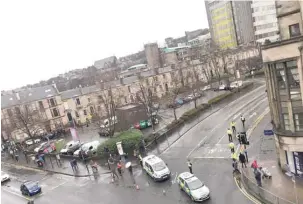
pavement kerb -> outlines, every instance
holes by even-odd
[[[29,169],[41,172],[48,172],[58,174],[67,175],[65,176],[81,177],[85,177],[94,176],[94,174],[87,174],[81,175],[73,174],[62,172],[51,170],[44,169],[40,169],[35,167],[31,167],[20,165],[15,164],[7,162],[0,162],[7,165],[8,165],[17,167],[25,169]],[[110,174],[111,173],[109,170],[108,172],[98,173],[100,175],[106,174]]]
[[[241,179],[240,181],[236,181],[238,180],[234,177],[234,180],[238,188],[245,197],[246,197],[254,203],[257,204],[262,204],[259,200],[247,192],[245,188],[244,189],[243,184],[239,185],[239,183],[242,183]]]

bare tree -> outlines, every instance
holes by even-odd
[[[45,128],[46,118],[41,115],[38,110],[34,110],[28,105],[22,105],[24,106],[15,107],[15,113],[13,116],[13,122],[14,122],[17,129],[18,129],[29,136],[34,141],[34,137],[38,135],[36,134],[46,129]]]
[[[154,89],[156,89],[157,85],[157,79],[152,78],[150,85],[146,84],[144,84],[143,80],[140,80],[139,85],[139,90],[136,94],[136,97],[139,102],[142,103],[151,122],[153,132],[155,132],[155,126],[154,126],[156,119],[158,110],[159,110],[158,98],[156,95],[156,91],[151,91]]]
[[[109,89],[105,90],[101,95],[100,98],[103,104],[105,111],[107,120],[106,121],[104,125],[103,123],[102,129],[104,129],[105,133],[106,131],[111,138],[114,135],[115,131],[115,126],[117,122],[116,113],[116,106],[115,101],[113,95],[112,89],[110,86]]]
[[[182,87],[183,87],[182,82],[182,76],[180,76],[179,72],[176,72],[172,74],[172,87],[170,91],[169,92],[169,104],[172,104],[173,111],[175,120],[177,120],[176,109],[177,108],[176,104],[176,100],[181,91]]]

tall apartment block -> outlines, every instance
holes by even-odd
[[[251,5],[253,12],[252,14],[253,18],[253,22],[255,37],[256,42],[263,43],[267,40],[271,42],[275,41],[279,39],[279,37],[278,30],[279,32],[278,24],[278,20],[276,16],[276,8],[275,1],[273,0],[262,1],[258,0],[254,0]]]
[[[221,49],[232,48],[242,44],[247,44],[254,41],[254,36],[252,14],[251,1],[220,1],[217,0],[213,1],[205,1],[206,8],[209,25],[212,38],[216,45],[220,47]]]

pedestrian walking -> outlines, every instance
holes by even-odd
[[[230,142],[234,141],[232,139],[232,132],[229,127],[227,130],[227,133],[229,138],[229,142]]]
[[[255,169],[254,170],[255,178],[259,187],[262,187],[261,178],[261,173],[259,169],[257,168]]]
[[[136,184],[135,179],[133,173],[132,163],[131,162],[127,162],[125,166],[128,170],[131,177],[133,181],[133,184]]]
[[[19,159],[19,156],[17,152],[15,152],[15,159],[18,163]]]
[[[117,164],[117,170],[120,176],[122,177],[122,164],[120,160]]]
[[[247,150],[245,144],[244,147],[245,148],[244,151],[246,159],[246,163],[248,163],[248,155]]]
[[[242,166],[243,169],[244,167],[245,165],[245,168],[247,168],[246,163],[246,159],[243,153],[240,153],[239,156],[239,161],[241,162]]]
[[[236,152],[234,150],[234,144],[235,143],[231,142],[229,143],[229,147],[231,151],[231,153],[232,153]]]
[[[141,167],[143,167],[143,160],[141,154],[138,155],[139,162]]]
[[[251,167],[254,169],[257,169],[258,167],[257,161],[255,159],[252,164],[251,163]]]
[[[240,118],[243,126],[244,129],[245,125],[245,118],[242,114]]]
[[[74,164],[72,159],[70,162],[70,164],[74,173],[75,169]]]
[[[112,174],[113,179],[115,179],[115,177],[119,178],[117,173],[116,172],[116,168],[114,163],[115,163],[114,159],[110,153],[110,156],[108,160],[109,167]]]
[[[14,153],[12,149],[11,148],[9,152],[12,158],[13,160],[14,158]]]
[[[192,163],[190,161],[189,159],[187,163],[190,173],[193,174],[192,167]]]
[[[232,165],[233,169],[233,173],[237,172],[240,173],[238,169],[238,163],[236,159],[233,159]]]
[[[56,158],[59,165],[61,166],[62,165],[60,155],[58,154],[56,154]]]
[[[230,124],[230,125],[232,129],[233,133],[236,133],[236,124],[233,120]]]

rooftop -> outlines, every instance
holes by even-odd
[[[32,102],[59,95],[58,91],[54,85],[48,85],[46,86],[34,88],[29,88],[18,91],[19,92],[14,91],[6,92],[2,92],[1,101],[1,109],[2,109],[22,104],[26,104]]]

